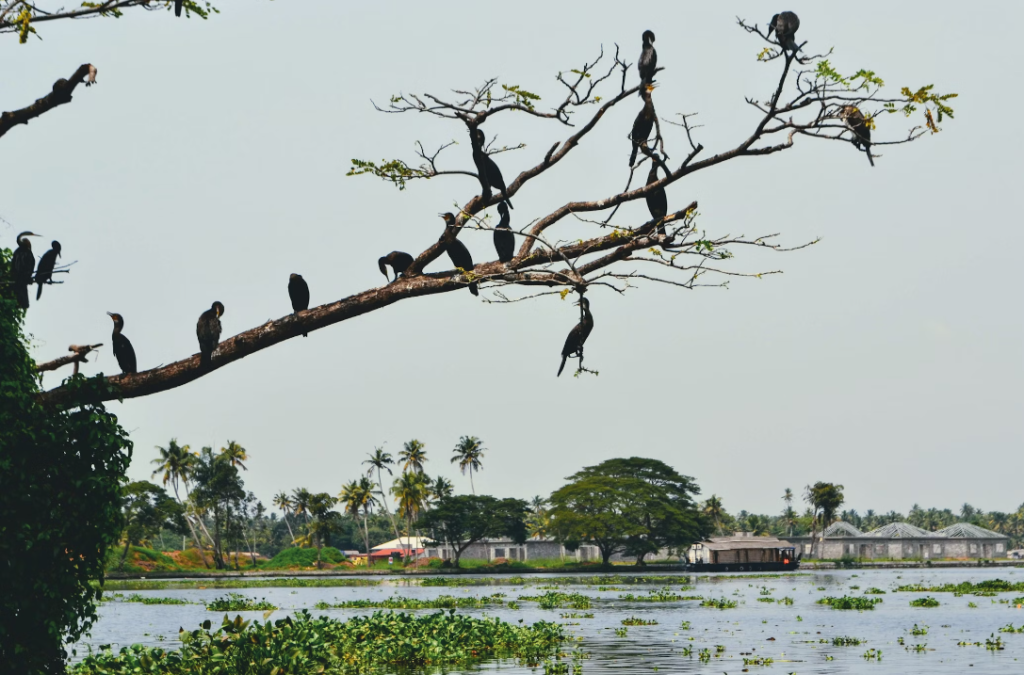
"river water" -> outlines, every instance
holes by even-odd
[[[539,609],[536,602],[520,602],[520,610],[501,607],[457,610],[468,615],[498,617],[511,622],[555,621],[564,623],[590,657],[583,662],[583,673],[693,672],[716,673],[762,672],[785,673],[1024,673],[1024,633],[997,633],[1000,626],[1024,624],[1024,611],[1008,601],[1024,596],[1024,592],[999,594],[993,597],[955,596],[950,593],[893,593],[895,586],[919,583],[925,586],[1000,578],[1016,582],[1024,581],[1024,569],[958,568],[954,569],[838,570],[755,577],[740,574],[682,575],[653,584],[617,584],[614,591],[576,583],[561,588],[592,597],[590,610]],[[209,618],[217,627],[223,614],[206,611],[203,603],[228,593],[222,589],[137,591],[142,595],[183,598],[199,605],[149,605],[116,601],[103,603],[91,635],[77,645],[79,659],[87,649],[109,644],[117,648],[135,643],[175,649],[180,626],[190,631]],[[364,609],[313,610],[318,601],[381,599],[394,595],[429,599],[440,595],[477,596],[504,593],[507,600],[546,592],[536,587],[552,583],[546,575],[530,575],[525,585],[503,584],[499,576],[492,585],[461,587],[423,587],[415,580],[384,578],[379,586],[312,588],[268,588],[231,590],[253,598],[265,598],[280,608],[271,620],[306,607],[316,614],[342,619],[375,611]],[[735,601],[738,606],[728,609],[702,608],[697,600],[657,603],[620,600],[622,593],[639,595],[668,586],[674,593]],[[858,596],[871,586],[887,591],[878,605],[871,611],[836,610],[815,602],[823,596]],[[499,669],[508,673],[542,672],[508,661],[483,663],[464,670],[448,669],[449,674]],[[657,625],[628,627],[625,636],[616,633],[623,619],[634,616],[657,621]],[[910,607],[910,600],[929,595],[942,604],[935,608]],[[834,637],[851,637],[864,641],[858,646],[832,646]],[[1003,650],[987,650],[983,643],[992,635],[1003,640]],[[773,658],[771,666],[744,665],[744,658]],[[593,612],[594,618],[560,619],[560,614]],[[792,598],[792,605],[758,601],[761,597]],[[869,649],[882,650],[881,661],[863,657]],[[263,620],[263,612],[241,612],[243,618]],[[911,635],[913,625],[927,626],[927,635]],[[699,655],[704,648],[712,655],[709,663],[701,663]],[[982,646],[957,646],[981,642]],[[684,584],[694,588],[679,591]]]

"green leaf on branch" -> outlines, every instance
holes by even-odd
[[[405,189],[407,180],[417,178],[430,178],[432,174],[429,170],[422,168],[415,168],[408,166],[403,160],[382,160],[380,164],[371,161],[351,159],[352,167],[345,176],[356,176],[364,174],[371,174],[384,180],[392,182],[400,191]]]
[[[515,96],[515,103],[524,107],[530,110],[534,109],[534,101],[541,101],[541,97],[528,91],[521,89],[519,85],[502,85],[502,88],[506,93]]]

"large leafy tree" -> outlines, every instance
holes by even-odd
[[[134,481],[126,486],[123,491],[123,510],[125,521],[124,537],[125,541],[119,565],[122,569],[125,564],[131,545],[142,543],[165,528],[177,532],[185,531],[184,511],[179,502],[171,498],[162,487],[148,481]]]
[[[526,520],[529,510],[526,502],[518,499],[503,499],[482,495],[459,495],[441,499],[431,509],[420,516],[417,525],[434,541],[445,545],[453,551],[453,565],[459,567],[461,555],[473,544],[485,538],[507,537],[520,544],[525,543],[527,536]]]
[[[599,548],[604,563],[608,564],[610,557],[618,551],[635,556],[638,564],[642,564],[647,554],[688,544],[705,533],[693,496],[700,492],[694,481],[659,460],[635,457],[608,460],[595,466],[587,467],[568,478],[570,482],[552,494],[550,515],[553,528],[563,542],[591,542]]]
[[[814,484],[805,487],[804,500],[810,505],[812,512],[812,548],[819,526],[823,536],[824,529],[835,520],[835,515],[844,502],[843,486],[836,484],[819,481]]]
[[[24,314],[18,307],[10,284],[0,284],[0,663],[5,673],[63,672],[66,643],[79,639],[96,619],[95,602],[101,593],[91,582],[102,579],[106,552],[122,534],[121,489],[133,446],[116,419],[98,400],[108,385],[101,379],[71,378],[65,385],[92,402],[68,408],[43,406],[38,397],[38,382],[22,328]],[[11,251],[0,249],[0,280],[10,276]]]

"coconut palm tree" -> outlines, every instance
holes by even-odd
[[[468,469],[471,482],[471,488],[475,496],[475,487],[473,483],[473,472],[483,469],[481,461],[485,450],[480,439],[474,436],[462,436],[453,450],[453,456],[450,463],[458,463],[461,472],[465,475]]]
[[[172,486],[176,499],[185,509],[185,520],[188,525],[200,557],[205,567],[210,567],[205,557],[202,544],[196,530],[190,513],[186,505],[191,503],[188,482],[195,467],[196,455],[191,452],[189,445],[179,446],[176,439],[171,439],[166,448],[155,446],[160,456],[150,462],[159,466],[150,476],[153,477],[162,472],[162,482],[165,486],[170,482]],[[186,494],[186,501],[182,502],[178,489],[179,483],[184,487]],[[204,531],[206,531],[201,519],[196,517]]]
[[[293,510],[293,504],[290,498],[286,493],[282,491],[275,495],[273,499],[274,506],[283,511],[283,518],[286,524],[292,543],[295,541],[295,536],[293,532],[288,519],[288,514]]]
[[[403,472],[409,472],[422,473],[426,459],[426,454],[424,449],[425,445],[418,440],[414,439],[405,443],[402,451],[398,452],[398,460],[403,463]]]
[[[410,472],[406,471],[395,480],[390,492],[396,497],[398,504],[398,513],[406,519],[407,537],[404,547],[408,548],[409,539],[412,535],[412,530],[413,523],[423,509],[430,493],[429,480],[422,472]]]
[[[387,501],[385,498],[382,480],[382,471],[387,471],[390,475],[394,475],[390,467],[394,462],[392,456],[380,447],[376,447],[374,453],[368,453],[370,458],[362,463],[370,465],[366,475],[370,476],[376,471],[378,481],[379,491],[379,502],[382,506],[393,528],[397,540],[400,537],[396,522],[387,506]]]
[[[710,518],[715,525],[715,533],[721,533],[722,523],[722,517],[724,514],[724,510],[722,506],[722,500],[714,494],[706,500],[704,504],[703,511]]]
[[[430,487],[430,492],[431,496],[434,500],[438,500],[450,497],[454,494],[454,486],[450,481],[442,476],[438,476],[434,480]]]
[[[295,513],[304,515],[307,525],[311,519],[310,502],[312,495],[306,488],[296,488],[292,494],[292,502]]]
[[[369,561],[370,546],[367,521],[371,511],[377,500],[374,496],[373,486],[368,477],[364,476],[358,481],[351,481],[343,486],[339,498],[346,512],[356,520],[362,514],[364,529],[364,540]]]
[[[248,470],[243,462],[249,460],[246,449],[241,446],[237,442],[229,440],[227,447],[221,448],[219,457],[222,461],[226,461],[232,466],[244,470]]]
[[[786,488],[784,491],[784,494],[782,498],[787,508],[791,507],[794,498],[794,494],[790,488]]]

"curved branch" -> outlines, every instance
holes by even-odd
[[[51,93],[37,100],[29,106],[21,109],[0,114],[0,138],[12,128],[20,124],[27,124],[31,120],[63,104],[69,103],[72,99],[72,93],[77,85],[89,78],[85,83],[87,87],[95,83],[96,68],[90,64],[82,64],[72,75],[69,79],[59,79],[54,83]]]

